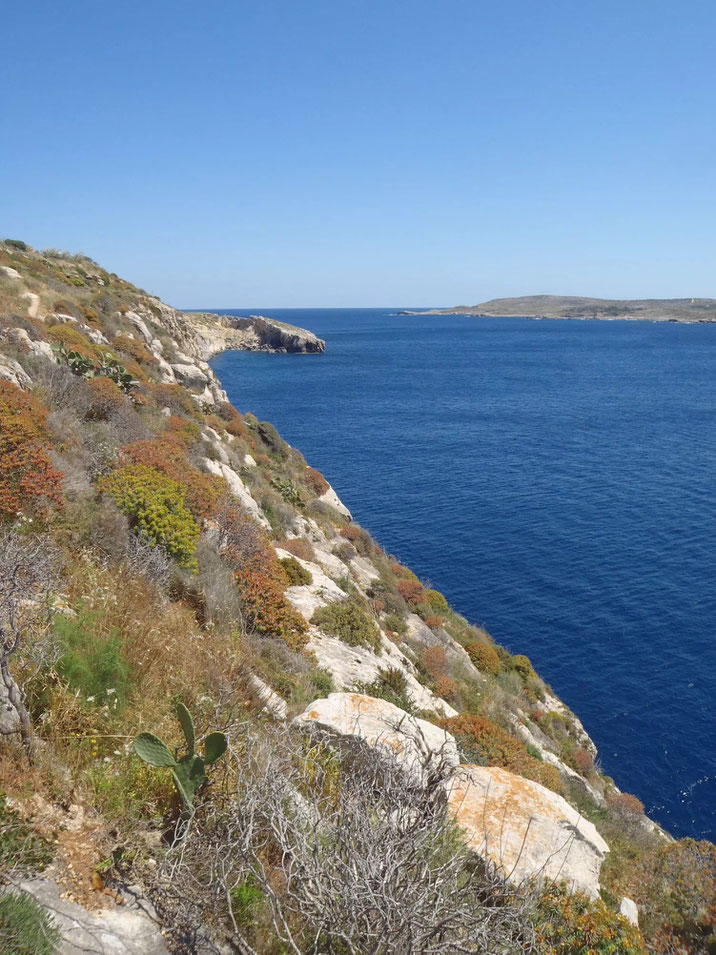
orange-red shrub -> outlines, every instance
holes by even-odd
[[[235,407],[227,402],[222,402],[217,407],[217,415],[222,421],[224,427],[228,433],[247,442],[255,449],[256,443],[245,424],[241,415]]]
[[[447,660],[445,652],[441,646],[436,645],[422,649],[420,656],[420,662],[422,666],[431,677],[436,678],[443,675],[447,664]]]
[[[60,484],[63,476],[52,465],[47,451],[48,439],[46,429],[47,409],[37,400],[6,380],[0,380],[0,517],[14,517],[21,513],[30,512],[44,519],[48,514],[50,505],[61,505]]]
[[[402,597],[410,604],[416,606],[424,602],[425,596],[425,590],[418,580],[401,580],[397,583],[396,588]]]
[[[495,649],[492,645],[477,641],[479,642],[469,643],[465,648],[472,661],[478,669],[496,676],[501,671],[501,665],[499,657]]]
[[[158,367],[159,363],[157,359],[151,351],[140,341],[123,334],[119,334],[114,338],[112,343],[114,347],[137,362],[151,367]]]
[[[327,492],[330,486],[320,471],[309,466],[304,473],[304,482],[318,497]]]
[[[572,756],[572,760],[575,767],[580,774],[585,775],[594,769],[594,761],[592,755],[588,750],[582,748],[575,751]]]
[[[316,556],[315,551],[310,541],[306,538],[297,538],[281,542],[282,549],[286,550],[298,558],[311,562],[316,562]]]
[[[167,419],[167,429],[171,436],[179,441],[187,447],[190,447],[198,442],[201,438],[201,430],[196,422],[180,416],[172,415]]]
[[[562,788],[559,774],[555,767],[541,762],[528,754],[523,744],[487,718],[478,715],[462,714],[440,721],[439,725],[455,736],[466,761],[481,765],[501,767],[516,774],[535,781],[557,792]]]
[[[69,351],[76,351],[85,358],[89,359],[97,364],[100,356],[98,349],[91,341],[76,328],[69,324],[57,324],[47,328],[47,336],[54,344],[63,345]]]
[[[644,804],[634,795],[627,793],[612,793],[607,795],[607,804],[618,812],[628,817],[633,817],[642,815],[645,810]]]
[[[396,577],[415,581],[417,578],[415,574],[408,568],[396,562],[391,562],[390,567],[391,571]]]
[[[455,702],[459,696],[457,683],[450,676],[440,676],[435,683],[435,694],[448,702]]]
[[[435,616],[429,616],[425,618],[425,622],[428,627],[433,630],[442,628],[443,624],[442,618]]]
[[[113,412],[125,406],[127,401],[122,392],[115,382],[105,376],[100,376],[90,379],[87,383],[90,404],[87,414],[88,418],[100,420],[104,420]]]
[[[307,631],[308,627],[303,617],[293,607],[285,596],[285,591],[290,582],[275,552],[262,528],[245,513],[235,508],[223,507],[215,517],[222,533],[224,555],[234,567],[235,580],[241,599],[246,625],[259,633],[276,635],[282,639],[294,650],[301,650],[308,641]]]

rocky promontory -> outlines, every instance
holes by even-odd
[[[198,357],[206,361],[223,350],[238,350],[261,351],[277,353],[316,354],[325,352],[325,342],[308,330],[261,315],[251,315],[243,317],[205,313],[183,312],[180,319],[194,336]]]

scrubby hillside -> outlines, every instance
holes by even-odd
[[[596,749],[579,721],[544,684],[525,655],[512,655],[449,607],[444,597],[385,552],[355,523],[328,482],[267,423],[231,406],[205,358],[227,346],[320,352],[324,344],[309,333],[262,318],[235,321],[178,312],[87,259],[6,241],[0,248],[0,777],[0,872],[5,883],[27,892],[0,898],[0,936],[9,951],[82,951],[179,952],[707,952],[714,943],[716,851],[711,844],[672,840],[643,815],[643,806],[601,774]]]

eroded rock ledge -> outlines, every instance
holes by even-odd
[[[189,312],[181,314],[180,320],[192,334],[196,349],[196,357],[206,361],[220,352],[231,349],[282,353],[317,354],[325,352],[325,342],[309,331],[265,316],[253,315],[242,317]]]

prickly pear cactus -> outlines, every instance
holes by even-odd
[[[146,732],[140,734],[135,738],[133,746],[135,753],[142,759],[150,765],[157,767],[171,767],[176,764],[176,760],[163,742],[158,737],[151,733]]]
[[[177,761],[165,744],[154,734],[146,732],[140,734],[135,738],[133,746],[135,753],[148,764],[159,768],[166,767],[171,769],[174,783],[186,810],[192,812],[195,794],[206,780],[205,765],[213,764],[225,754],[228,744],[225,734],[217,731],[208,735],[204,742],[205,755],[202,757],[195,754],[195,729],[193,720],[187,708],[181,702],[176,705],[177,718],[182,728],[186,742],[187,754]]]

